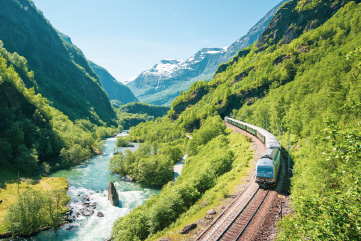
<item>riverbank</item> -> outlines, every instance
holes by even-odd
[[[21,179],[19,186],[18,187],[18,183],[13,181],[8,183],[5,183],[4,187],[0,188],[0,200],[2,200],[0,204],[0,235],[5,235],[7,232],[4,220],[4,218],[7,213],[9,208],[12,204],[16,203],[18,196],[18,188],[19,190],[19,194],[30,188],[39,191],[47,191],[52,192],[50,191],[61,190],[62,194],[67,195],[66,192],[68,188],[68,184],[66,178],[58,177],[44,177],[39,180],[25,179]]]

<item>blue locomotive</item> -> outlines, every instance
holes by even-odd
[[[262,128],[228,117],[225,117],[225,121],[255,136],[264,143],[266,147],[265,151],[257,163],[256,172],[256,182],[262,187],[267,188],[276,186],[278,173],[280,166],[280,148],[281,148],[280,144],[274,135],[267,131]]]

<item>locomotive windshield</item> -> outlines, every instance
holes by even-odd
[[[257,169],[257,177],[272,178],[273,178],[273,167],[271,167],[259,166]]]

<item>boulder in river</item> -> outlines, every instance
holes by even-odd
[[[191,223],[193,224],[186,225],[180,232],[180,234],[186,234],[197,227],[197,223]]]
[[[104,217],[104,214],[102,212],[98,211],[97,216],[100,217]]]
[[[96,209],[96,202],[91,202],[89,205],[89,207],[93,207],[91,208]]]
[[[69,225],[67,225],[66,228],[66,230],[70,230],[75,226]]]
[[[94,210],[91,208],[83,208],[82,207],[81,212],[84,216],[90,216],[94,214]]]
[[[108,187],[108,198],[113,206],[119,206],[119,199],[118,194],[114,185],[111,180]]]
[[[130,177],[132,176],[127,175],[121,178],[123,181],[131,182],[134,182],[135,181],[134,178]]]

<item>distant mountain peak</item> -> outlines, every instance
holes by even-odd
[[[288,0],[282,0],[279,4],[269,11],[256,25],[251,28],[247,34],[238,39],[228,47],[218,48],[203,48],[193,55],[184,61],[171,59],[166,60],[162,60],[155,65],[150,69],[142,72],[134,81],[127,83],[127,85],[133,92],[137,98],[141,101],[159,105],[170,104],[173,98],[179,95],[180,91],[188,89],[193,82],[205,79],[210,80],[221,63],[225,63],[236,55],[240,50],[256,42],[263,31],[264,31],[278,9],[278,7]]]

